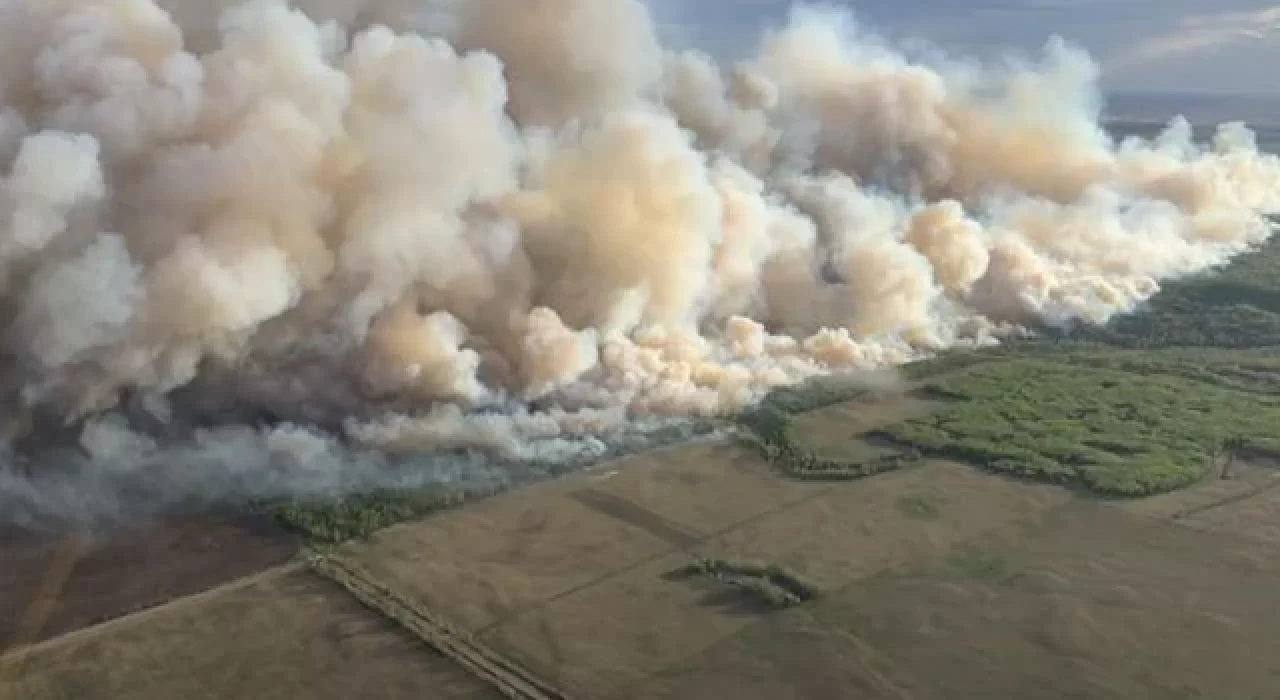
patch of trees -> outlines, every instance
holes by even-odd
[[[818,596],[818,588],[795,572],[782,566],[709,557],[696,557],[687,564],[669,573],[668,577],[681,580],[700,579],[727,587],[745,595],[750,599],[774,609],[787,608],[813,600]]]
[[[908,448],[899,453],[884,455],[860,461],[839,460],[822,457],[804,447],[794,438],[791,428],[792,415],[767,401],[760,406],[740,416],[740,424],[747,429],[744,441],[754,447],[769,464],[785,475],[798,480],[817,481],[851,481],[898,469],[919,460],[921,456],[918,450]]]

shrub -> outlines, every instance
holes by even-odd
[[[817,587],[794,572],[784,567],[753,562],[745,562],[709,557],[696,557],[688,563],[671,573],[678,578],[703,578],[741,590],[749,596],[774,608],[784,608],[810,601],[819,596]]]

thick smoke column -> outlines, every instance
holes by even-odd
[[[42,459],[74,463],[56,477],[98,489],[108,474],[147,473],[171,490],[218,494],[220,473],[254,496],[374,483],[385,455],[468,448],[526,461],[601,449],[595,436],[664,417],[716,416],[750,404],[771,388],[823,374],[888,367],[949,346],[990,343],[1022,323],[1108,320],[1156,293],[1159,280],[1203,270],[1268,237],[1267,213],[1280,208],[1280,160],[1259,153],[1243,125],[1224,125],[1210,148],[1194,145],[1183,121],[1154,141],[1114,142],[1100,127],[1096,67],[1085,54],[1055,40],[1040,55],[988,66],[901,54],[830,10],[798,9],[787,26],[765,34],[751,59],[726,67],[699,53],[664,50],[641,0],[254,1],[228,6],[206,0],[0,0],[0,279],[5,329],[1,387],[13,445],[29,453],[31,475],[5,470],[6,497],[25,513],[71,506],[41,490]],[[49,458],[52,427],[66,423],[79,439],[77,453]]]

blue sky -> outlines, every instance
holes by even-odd
[[[1004,48],[1035,49],[1056,33],[1088,48],[1103,67],[1104,86],[1112,90],[1280,95],[1280,3],[1250,0],[845,0],[826,4],[849,6],[861,23],[891,37],[921,37],[955,53],[980,55]],[[780,22],[790,8],[791,0],[648,0],[666,29],[686,43],[697,43],[717,51],[736,51],[752,43],[762,25]]]

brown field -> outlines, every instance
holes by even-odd
[[[1280,629],[1280,610],[1272,603],[1280,569],[1264,546],[1154,522],[1104,505],[1072,503],[1051,511],[1039,522],[978,538],[915,570],[882,573],[842,589],[815,604],[757,622],[730,639],[651,678],[617,697],[687,698],[710,697],[791,698],[991,698],[1062,699],[1275,698],[1280,661],[1272,652]]]
[[[898,663],[902,685],[918,697],[946,697],[949,688],[963,688],[974,697],[1065,698],[1275,698],[1280,660],[1272,653],[1280,626],[1280,609],[1272,603],[1280,569],[1262,545],[1138,519],[1106,506],[1076,503],[1058,510],[1033,528],[980,539],[930,567],[904,576],[879,578],[852,588],[813,615],[837,630],[856,634]]]
[[[753,457],[733,446],[687,447],[629,461],[613,469],[495,498],[482,504],[378,533],[367,542],[348,544],[333,556],[337,561],[436,616],[442,625],[464,631],[572,697],[635,697],[636,687],[760,623],[759,613],[715,601],[714,593],[663,576],[686,562],[694,551],[788,564],[832,590],[881,572],[925,562],[967,539],[1035,518],[1069,498],[1062,490],[1004,481],[962,466],[937,463],[859,483],[818,486],[781,480]]]
[[[362,697],[453,700],[495,698],[497,694],[390,622],[359,605],[340,588],[294,565],[266,572],[234,584],[79,632],[0,659],[0,697],[28,700],[224,700],[231,698],[250,700],[348,700]]]
[[[1280,544],[1280,480],[1273,480],[1269,487],[1257,490],[1245,497],[1235,499],[1196,512],[1179,520],[1180,524],[1199,529],[1231,534],[1242,538],[1253,539],[1272,544]]]
[[[1230,504],[1244,501],[1273,488],[1280,487],[1280,471],[1274,464],[1239,460],[1232,466],[1229,478],[1223,478],[1216,472],[1201,482],[1180,490],[1132,501],[1120,502],[1116,504],[1132,513],[1158,518],[1193,519],[1198,514]]]

